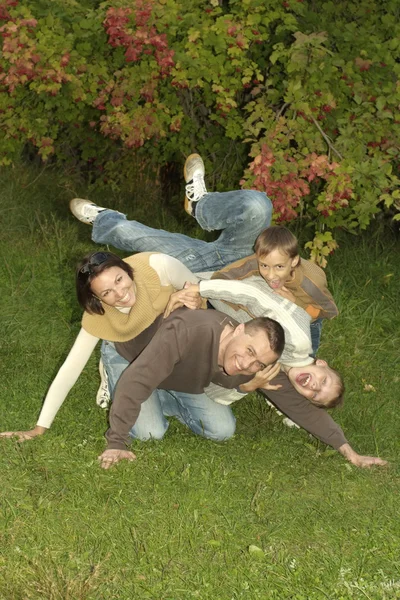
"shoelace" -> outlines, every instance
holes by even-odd
[[[204,196],[207,192],[207,191],[202,174],[198,174],[193,176],[192,182],[186,185],[186,194],[190,201],[195,202]]]
[[[107,382],[102,382],[97,397],[97,404],[102,408],[106,407],[110,404],[111,400],[108,387]]]
[[[111,400],[108,384],[108,376],[103,364],[101,360],[99,366],[99,367],[101,377],[101,382],[96,397],[96,401],[98,405],[102,408],[106,407],[110,404]]]

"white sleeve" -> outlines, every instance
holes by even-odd
[[[162,286],[172,285],[177,291],[184,287],[185,282],[195,283],[199,282],[197,276],[190,271],[185,265],[178,260],[166,254],[151,254],[149,261],[150,266],[157,272]]]
[[[37,425],[47,428],[50,427],[58,411],[62,405],[67,395],[77,380],[89,359],[99,339],[93,336],[81,328],[81,329],[65,361],[59,370],[50,387],[47,394],[38,420]]]
[[[216,280],[201,281],[199,285],[201,297],[227,301],[244,306],[253,317],[268,317],[279,322],[285,331],[285,347],[279,362],[289,366],[305,366],[312,363],[313,359],[310,355],[312,351],[310,333],[310,318],[305,311],[290,301],[273,293],[268,294],[268,291],[262,291],[252,284],[234,280]]]

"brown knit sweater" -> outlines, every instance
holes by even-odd
[[[338,315],[338,310],[332,296],[327,287],[327,281],[324,271],[314,263],[301,258],[298,266],[294,269],[291,280],[286,282],[285,286],[292,292],[295,297],[295,303],[305,310],[311,317],[313,321],[318,318],[325,318],[330,319]],[[256,255],[254,255],[241,259],[213,274],[212,279],[229,279],[242,280],[255,275],[261,277],[259,273]]]

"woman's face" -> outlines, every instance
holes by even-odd
[[[124,270],[119,267],[114,266],[105,270],[91,281],[91,289],[94,295],[98,298],[105,304],[115,307],[132,307],[136,301],[136,288],[134,282]]]

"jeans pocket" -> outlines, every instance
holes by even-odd
[[[213,250],[207,250],[206,244],[202,253],[200,253],[197,249],[191,248],[187,248],[181,252],[175,253],[175,257],[179,260],[190,270],[194,273],[211,270],[215,270],[215,265],[219,261],[217,253]]]

